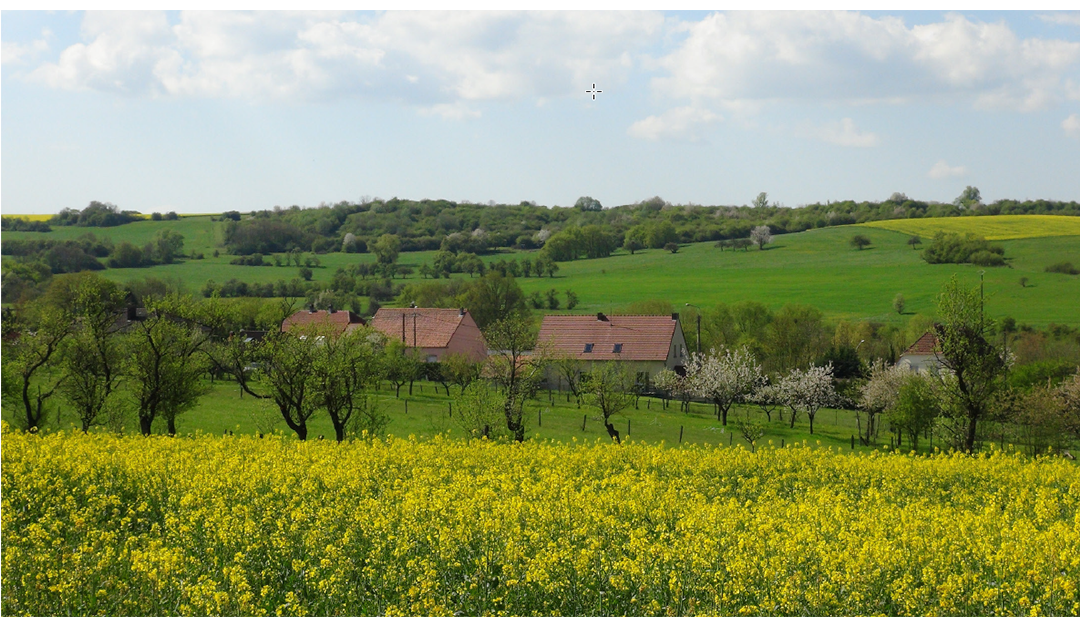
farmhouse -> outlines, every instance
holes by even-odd
[[[487,347],[482,334],[469,312],[463,309],[419,308],[380,308],[371,320],[371,326],[391,338],[400,339],[405,346],[417,348],[428,362],[440,362],[452,354],[462,354],[475,361],[484,360],[487,355]]]
[[[640,384],[647,386],[653,375],[664,369],[681,369],[685,364],[688,353],[678,314],[665,315],[606,315],[598,313],[594,316],[549,315],[544,317],[537,341],[538,349],[546,349],[554,358],[572,358],[580,362],[579,372],[587,372],[595,362],[614,361],[623,362],[636,373]],[[559,384],[558,373],[549,371],[548,382],[552,385]]]
[[[339,333],[351,331],[364,325],[363,319],[358,315],[350,311],[335,311],[332,307],[328,310],[318,310],[311,308],[295,312],[282,322],[281,328],[283,332],[295,327],[308,327],[315,328],[327,326],[332,327]]]
[[[937,339],[933,332],[927,331],[897,359],[897,366],[908,366],[912,372],[928,373],[938,367],[940,363],[939,356],[941,352],[937,348]]]

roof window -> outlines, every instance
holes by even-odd
[[[621,353],[622,351],[623,344],[619,343],[615,343],[613,347],[613,353]]]
[[[592,353],[594,345],[593,343],[586,343],[584,349],[584,353]]]

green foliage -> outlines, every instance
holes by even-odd
[[[856,247],[860,251],[867,247],[871,245],[871,241],[867,236],[860,234],[856,234],[851,237],[849,243],[852,247]]]
[[[65,208],[52,219],[53,225],[91,227],[112,227],[142,220],[138,213],[134,211],[121,211],[113,204],[93,201],[81,211]]]
[[[376,242],[371,245],[371,251],[375,253],[378,263],[386,265],[390,265],[396,262],[399,256],[401,249],[401,239],[397,235],[391,234],[383,234]]]
[[[886,412],[886,416],[893,427],[898,430],[907,434],[913,449],[918,449],[918,439],[920,435],[926,434],[932,429],[940,411],[938,400],[930,383],[925,376],[917,375],[909,375],[904,381],[900,388],[895,404],[892,409]]]
[[[1054,273],[1059,273],[1069,275],[1076,275],[1080,274],[1080,268],[1075,267],[1072,262],[1066,261],[1059,262],[1046,266],[1045,272]]]
[[[970,263],[986,266],[996,266],[1004,264],[1004,250],[1002,246],[990,244],[985,238],[971,233],[964,234],[943,232],[938,232],[922,253],[923,259],[932,264],[953,263]]]
[[[497,321],[504,320],[525,310],[526,302],[524,294],[513,277],[490,271],[488,274],[470,283],[462,296],[462,303],[470,312],[480,329],[484,330]]]

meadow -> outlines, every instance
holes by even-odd
[[[1044,327],[1051,322],[1080,325],[1080,278],[1043,272],[1047,265],[1068,260],[1080,265],[1080,235],[1018,238],[1005,243],[1008,266],[984,268],[968,265],[928,265],[907,242],[910,235],[881,228],[877,224],[905,224],[929,220],[900,220],[853,226],[831,227],[778,236],[764,250],[734,251],[717,249],[713,243],[686,244],[675,255],[662,250],[642,250],[632,255],[621,249],[608,258],[562,262],[556,278],[521,278],[518,282],[526,292],[556,289],[565,307],[565,290],[573,290],[581,300],[574,313],[587,314],[624,308],[633,302],[656,299],[707,307],[720,302],[759,301],[775,309],[792,301],[822,309],[828,318],[902,322],[906,319],[891,308],[894,295],[902,292],[907,303],[906,313],[934,314],[936,293],[954,273],[969,284],[977,283],[984,271],[988,315],[1013,317],[1023,323]],[[165,279],[195,294],[211,279],[220,284],[231,278],[264,283],[297,277],[297,267],[257,267],[230,265],[231,255],[211,256],[212,250],[221,245],[221,223],[202,215],[171,222],[140,222],[114,228],[57,227],[50,233],[4,232],[4,239],[44,237],[58,239],[71,238],[87,232],[142,244],[150,240],[159,228],[170,227],[185,235],[185,252],[205,254],[204,260],[184,260],[171,265],[136,269],[107,269],[101,275],[120,282],[152,276]],[[374,254],[320,254],[321,267],[313,270],[315,280],[330,280],[336,269],[361,262],[375,263]],[[1036,231],[1038,223],[1063,219],[1080,225],[1080,218],[1045,216],[947,218],[946,223],[978,224],[985,220],[1020,220]],[[403,252],[398,263],[415,268],[431,262],[436,252]],[[528,258],[537,252],[509,251],[484,257],[486,261]],[[859,252],[847,243],[857,232],[869,236],[873,245]],[[415,274],[399,283],[409,284],[430,281]],[[1027,277],[1026,286],[1021,286],[1020,277]]]
[[[1059,457],[1032,459],[1001,453],[977,455],[838,454],[811,447],[720,449],[711,446],[510,444],[481,441],[392,439],[342,444],[268,437],[122,437],[68,433],[29,435],[3,428],[1,609],[5,616],[385,615],[672,616],[706,615],[889,616],[1080,615],[1080,469]]]

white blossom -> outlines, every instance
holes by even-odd
[[[686,375],[690,392],[697,396],[711,399],[718,408],[718,417],[722,418],[725,424],[728,411],[734,402],[748,397],[759,383],[762,377],[762,369],[748,349],[744,347],[735,351],[725,350],[721,353],[713,349],[709,355],[693,354],[686,365]]]

